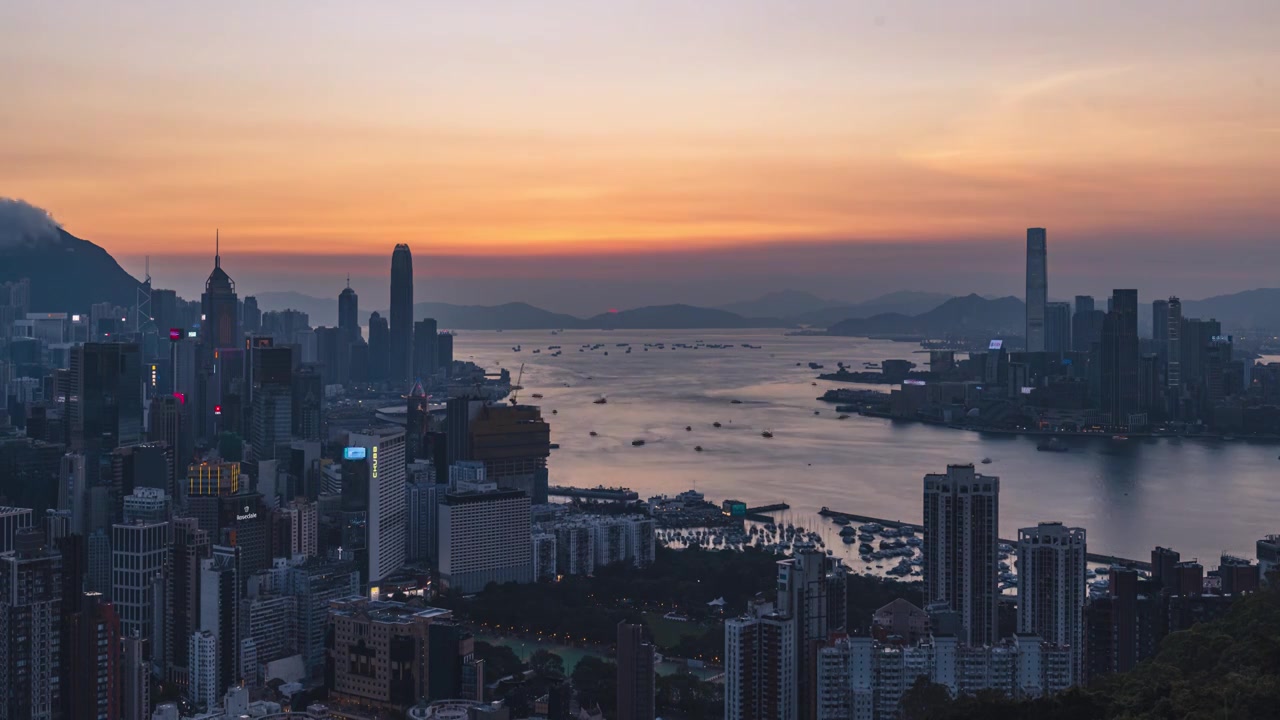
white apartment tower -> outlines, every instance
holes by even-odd
[[[924,477],[923,509],[924,525],[923,565],[926,603],[946,602],[959,614],[962,628],[960,642],[972,645],[992,645],[998,638],[998,534],[999,478],[976,473],[973,465],[949,465],[945,474],[929,474]]]
[[[1051,644],[1069,648],[1071,653],[1073,678],[1081,678],[1083,673],[1084,607],[1087,592],[1086,577],[1086,531],[1082,528],[1069,528],[1058,522],[1042,522],[1037,527],[1019,529],[1017,550],[1017,565],[1019,581],[1018,632],[1037,635]]]

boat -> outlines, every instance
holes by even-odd
[[[607,404],[607,399],[603,397],[602,397],[592,402],[594,403],[592,404],[604,405],[602,404]]]
[[[593,430],[594,431],[590,431],[589,434],[591,437],[595,437],[599,435],[598,434],[597,432]]]
[[[981,459],[981,464],[991,464],[992,460],[988,457]]]
[[[818,410],[814,410],[813,414],[815,415],[819,415],[820,413],[820,411]]]
[[[717,421],[713,423],[713,427],[718,428],[722,427],[721,423],[718,421]]]
[[[536,399],[540,399],[544,397],[543,394],[538,393],[534,393],[531,397]]]
[[[642,446],[646,443],[643,439],[637,439],[632,441],[632,445],[637,447]]]
[[[1047,452],[1066,452],[1070,449],[1057,437],[1053,437],[1043,442],[1042,442],[1037,445],[1037,450]]]
[[[558,414],[558,410],[554,409],[552,410],[552,414]]]
[[[703,447],[699,445],[694,447],[695,451],[700,452],[702,452],[703,451]]]
[[[553,450],[561,448],[559,447],[561,446],[557,443],[550,443],[549,445],[549,449]]]
[[[686,426],[686,428],[685,428],[687,432],[691,432],[692,429],[691,426]]]
[[[734,400],[730,400],[731,404],[742,404],[742,401],[738,399],[732,399]]]
[[[1124,441],[1128,440],[1128,437],[1124,435],[1113,435],[1111,439],[1114,441]]]
[[[840,420],[844,420],[849,418],[850,416],[847,414],[840,414],[837,419]]]
[[[817,386],[817,383],[815,382],[811,382],[812,387],[813,386]]]
[[[856,538],[852,536],[842,536],[842,542],[848,545],[852,545],[856,542]]]
[[[773,433],[768,430],[764,430],[761,434],[763,438],[771,438],[773,437]]]

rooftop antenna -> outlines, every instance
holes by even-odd
[[[215,228],[215,268],[220,267],[220,237],[219,230]]]
[[[349,272],[346,277],[346,286],[349,290],[350,286],[350,277]]]

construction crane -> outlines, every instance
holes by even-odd
[[[522,363],[518,372],[518,376],[515,384],[513,387],[512,395],[510,401],[513,407],[514,406],[518,405],[518,394],[521,389],[522,376],[523,376],[524,363]]]

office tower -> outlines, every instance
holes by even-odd
[[[45,544],[42,532],[27,527],[16,534],[12,551],[0,553],[0,672],[5,680],[0,685],[0,717],[39,720],[52,720],[60,715],[63,700],[59,683],[65,658],[60,642],[62,571],[60,555]]]
[[[167,522],[170,518],[171,509],[168,497],[162,489],[148,487],[138,487],[128,496],[124,498],[121,522],[125,524],[144,523],[158,523]]]
[[[816,718],[816,673],[817,651],[830,635],[844,628],[846,615],[846,580],[844,568],[825,556],[820,550],[799,552],[795,557],[778,562],[777,611],[793,620],[796,664],[795,673],[798,691],[797,700],[800,718]]]
[[[292,379],[288,378],[284,383],[265,382],[254,388],[249,439],[252,451],[249,460],[286,460],[292,439],[293,421],[293,396]],[[281,349],[288,353],[288,349]]]
[[[533,582],[530,503],[528,495],[521,491],[499,488],[492,482],[459,481],[452,486],[438,509],[439,539],[438,543],[440,580],[447,588],[466,594],[478,592],[491,582],[504,583],[509,582],[524,583]]]
[[[307,678],[313,682],[322,678],[325,665],[325,637],[329,605],[334,601],[360,595],[360,573],[352,563],[327,561],[319,558],[310,558],[301,565],[290,567],[286,574],[285,592],[297,599],[298,619],[298,649],[303,658]]]
[[[180,480],[184,468],[191,462],[194,456],[194,437],[190,415],[185,397],[173,395],[163,395],[152,398],[150,405],[147,437],[148,443],[161,443],[169,448],[172,459],[167,489],[171,496],[180,501],[183,497]]]
[[[410,376],[413,365],[413,304],[414,300],[412,258],[408,244],[396,244],[392,258],[390,287],[389,344],[389,379],[394,386],[402,385]]]
[[[483,695],[476,695],[464,680],[469,668],[474,670],[474,638],[455,622],[440,621],[431,623],[428,629],[428,679],[427,696],[432,697],[453,697],[465,699],[477,699]]]
[[[238,302],[234,282],[220,266],[220,247],[215,248],[215,266],[206,282],[205,291],[201,297],[202,319],[200,323],[200,339],[205,351],[206,358],[212,356],[214,350],[239,347],[241,335],[238,312]]]
[[[1152,304],[1152,337],[1163,360],[1164,353],[1167,349],[1169,304],[1167,300],[1156,299]]]
[[[318,508],[315,502],[300,497],[290,501],[280,512],[286,519],[288,530],[288,543],[275,553],[278,557],[285,554],[289,557],[299,556],[312,557],[317,554],[318,520]]]
[[[1139,411],[1139,345],[1137,328],[1138,300],[1136,290],[1114,290],[1112,298],[1112,308],[1106,315],[1101,346],[1101,389],[1102,411],[1112,426],[1126,429],[1139,420],[1134,417]]]
[[[619,720],[654,720],[656,715],[655,696],[655,649],[653,644],[643,638],[644,624],[630,624],[624,621],[619,623],[617,630],[617,705]]]
[[[465,397],[453,397],[446,400],[446,418],[445,429],[447,448],[447,459],[448,465],[451,469],[456,463],[471,460],[470,443],[470,425],[473,415],[478,413],[484,403]]]
[[[501,487],[521,490],[528,494],[533,504],[545,504],[547,500],[547,459],[550,454],[550,425],[542,419],[540,410],[537,406],[481,405],[468,424],[470,454],[468,459],[484,463],[487,478]]]
[[[1235,383],[1228,381],[1227,369],[1232,361],[1233,351],[1233,342],[1231,336],[1217,336],[1210,337],[1203,347],[1202,364],[1202,395],[1207,404],[1212,407],[1236,392]]]
[[[312,364],[303,364],[292,376],[292,406],[291,413],[293,438],[309,441],[321,441],[324,433],[323,405],[324,393],[322,376],[318,368]]]
[[[452,366],[454,357],[453,348],[453,334],[448,332],[441,332],[437,338],[437,367],[443,370],[445,377],[452,377]]]
[[[371,382],[379,382],[388,379],[390,355],[389,327],[386,319],[381,316],[378,312],[374,310],[369,319],[368,344],[368,374]]]
[[[753,603],[746,615],[725,621],[725,645],[724,716],[725,720],[795,720],[799,717],[795,619],[777,612],[770,603]]]
[[[152,679],[151,664],[146,655],[146,650],[143,640],[137,637],[125,637],[121,642],[120,662],[123,669],[121,687],[118,695],[122,698],[120,720],[150,720],[150,696]]]
[[[347,338],[349,342],[358,342],[362,337],[359,322],[358,295],[350,286],[348,276],[348,283],[345,289],[340,292],[338,299],[338,327]]]
[[[0,553],[9,552],[15,550],[15,540],[19,532],[32,528],[32,510],[27,508],[0,507]]]
[[[72,348],[70,362],[71,393],[67,403],[69,408],[71,449],[78,452],[106,453],[117,447],[141,442],[143,435],[143,393],[141,357],[138,345],[123,343],[86,343]]]
[[[406,503],[408,510],[407,543],[407,560],[411,562],[428,562],[434,565],[437,557],[438,521],[437,513],[440,500],[448,486],[433,483],[427,477],[406,485]]]
[[[214,639],[216,663],[214,695],[219,695],[239,679],[239,652],[241,645],[241,626],[238,600],[242,583],[239,549],[234,547],[215,545],[212,549],[212,556],[201,561],[200,596],[200,617],[199,632],[209,632]],[[189,683],[193,690],[197,687],[196,664],[199,659],[189,651]]]
[[[187,675],[189,667],[188,655],[191,635],[198,630],[200,621],[199,612],[201,570],[203,561],[211,556],[212,547],[208,533],[200,529],[195,518],[180,517],[172,520],[172,549],[165,596],[166,642],[166,657],[168,665],[164,677],[182,688],[188,685]]]
[[[245,296],[243,303],[243,312],[242,327],[244,332],[255,333],[259,331],[261,327],[261,320],[262,314],[260,310],[255,296]],[[157,326],[162,328],[170,326],[158,323]],[[153,292],[153,305],[155,300],[155,296]]]
[[[430,627],[435,623],[453,621],[450,611],[431,607],[421,608],[395,602],[370,601],[361,597],[331,603],[328,623],[332,637],[331,654],[333,673],[331,690],[340,699],[399,713],[426,698],[429,685],[429,670],[427,666]]]
[[[78,611],[64,614],[67,643],[63,646],[65,672],[62,688],[67,718],[88,718],[119,719],[120,689],[120,634],[119,621],[110,603],[98,592],[83,593]]]
[[[260,685],[263,679],[258,676],[258,667],[296,654],[297,622],[297,596],[272,592],[262,592],[241,600],[242,625],[246,632],[241,644],[252,642],[254,663],[243,663],[246,654],[242,653],[241,675],[254,685]]]
[[[351,343],[341,329],[334,327],[317,327],[314,332],[316,340],[318,360],[325,385],[346,385],[350,383],[350,371]]]
[[[1028,228],[1026,238],[1026,347],[1028,352],[1042,352],[1046,350],[1045,324],[1046,320],[1047,286],[1047,261],[1046,230],[1042,228]]]
[[[1180,390],[1183,382],[1182,373],[1182,333],[1183,329],[1181,300],[1177,297],[1171,296],[1167,302],[1167,325],[1165,330],[1166,346],[1165,350],[1167,387],[1175,392]]]
[[[153,632],[158,617],[162,618],[164,606],[156,607],[156,582],[162,580],[168,562],[169,544],[169,523],[163,520],[151,522],[140,519],[134,522],[114,524],[111,529],[111,597],[121,624],[121,636],[137,635],[152,644],[160,640]]]
[[[972,465],[949,465],[945,474],[929,474],[924,477],[924,555],[925,603],[946,603],[959,614],[961,626],[960,642],[972,645],[991,645],[998,639],[998,566],[999,478],[976,473]]]
[[[171,447],[161,443],[148,443],[117,448],[109,455],[111,493],[114,507],[112,521],[119,521],[124,503],[136,488],[151,488],[173,496],[170,479],[173,475],[174,458]]]
[[[405,504],[405,430],[394,426],[368,429],[363,433],[351,433],[348,446],[364,448],[368,475],[367,516],[368,582],[375,583],[397,571],[405,562],[407,514]]]
[[[436,371],[438,358],[438,329],[436,319],[426,318],[415,323],[414,332],[413,372],[415,377],[419,379],[425,378],[430,379]]]
[[[419,381],[414,383],[407,399],[406,428],[406,450],[405,455],[406,463],[411,463],[420,458],[428,425],[429,409],[428,400]]]
[[[1077,352],[1089,352],[1091,343],[1099,339],[1094,333],[1095,302],[1093,296],[1077,295],[1075,299],[1075,307],[1072,322],[1072,351]],[[1096,329],[1100,332],[1100,326]]]
[[[219,677],[219,661],[217,639],[212,631],[200,630],[190,635],[188,654],[190,661],[189,683],[186,698],[198,708],[212,709],[216,706],[221,692]]]
[[[1051,644],[1071,648],[1073,677],[1077,680],[1083,677],[1084,642],[1083,609],[1087,592],[1086,577],[1086,534],[1084,528],[1069,528],[1058,522],[1042,522],[1037,527],[1019,529],[1017,561],[1019,583],[1018,632],[1037,635]]]
[[[554,582],[558,576],[557,561],[558,547],[556,534],[551,532],[535,531],[532,536],[533,550],[533,574],[535,582]]]
[[[1070,304],[1065,302],[1051,302],[1046,304],[1045,329],[1045,351],[1056,353],[1063,353],[1071,350],[1071,341],[1072,319]]]

